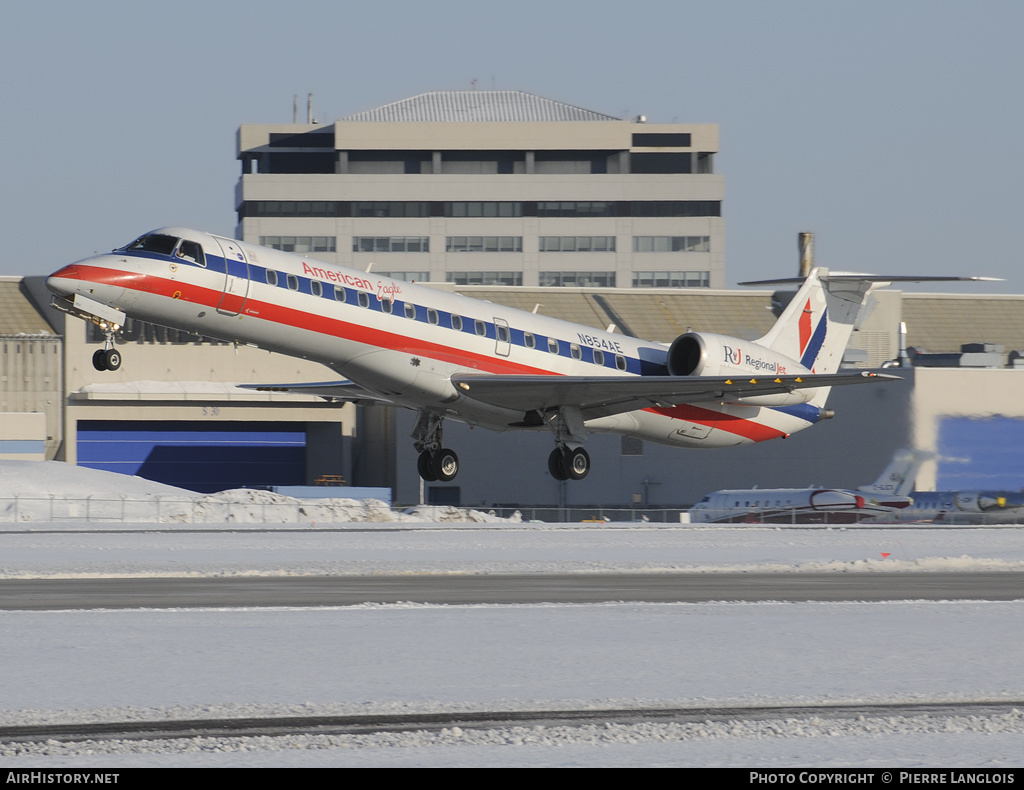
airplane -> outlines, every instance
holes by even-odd
[[[897,513],[914,505],[909,494],[921,464],[928,455],[916,451],[902,450],[895,454],[892,460],[875,482],[855,490],[827,488],[739,489],[715,491],[702,498],[689,512],[692,523],[833,524],[845,524],[869,521],[895,520]]]
[[[899,513],[897,518],[899,522],[920,522],[954,524],[994,524],[1021,523],[1024,519],[1024,492],[995,490],[915,491],[910,493],[912,504]]]
[[[323,363],[345,380],[247,387],[314,394],[334,401],[383,402],[419,412],[412,435],[422,478],[446,482],[454,479],[460,466],[456,452],[443,446],[443,422],[449,418],[495,430],[550,430],[556,444],[548,459],[548,471],[556,480],[583,479],[592,467],[585,445],[589,433],[609,432],[676,446],[704,448],[733,446],[786,437],[834,415],[824,406],[831,386],[879,382],[897,377],[867,372],[836,373],[856,320],[873,286],[897,280],[979,279],[830,274],[826,268],[813,269],[806,278],[763,281],[746,284],[802,283],[797,294],[765,336],[755,342],[711,333],[685,332],[668,345],[606,331],[195,230],[171,227],[148,232],[123,247],[67,265],[47,278],[53,306],[98,325],[105,335],[104,347],[93,355],[97,370],[117,370],[123,361],[113,339],[128,317]]]

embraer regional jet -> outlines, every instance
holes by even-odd
[[[836,374],[855,322],[874,284],[896,280],[933,279],[830,274],[827,269],[813,269],[769,333],[757,341],[689,331],[668,344],[646,341],[241,242],[184,228],[165,228],[145,234],[124,247],[65,266],[47,279],[55,307],[99,325],[107,339],[92,361],[97,369],[117,370],[122,360],[112,341],[128,317],[321,362],[347,380],[336,382],[267,386],[355,402],[379,401],[415,409],[419,415],[413,434],[420,475],[427,480],[451,481],[460,467],[456,453],[443,446],[443,422],[447,417],[498,431],[513,429],[550,430],[556,443],[547,463],[556,480],[583,479],[592,465],[584,445],[589,432],[611,432],[671,445],[710,448],[752,443],[787,436],[833,415],[823,407],[831,386],[894,378],[865,372]]]

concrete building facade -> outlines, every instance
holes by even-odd
[[[346,266],[367,268],[402,279],[461,285],[716,288],[724,287],[723,178],[713,172],[719,132],[714,124],[658,124],[619,119],[517,91],[442,91],[424,94],[329,124],[243,125],[238,132],[237,155],[243,167],[236,193],[238,239],[306,254]]]

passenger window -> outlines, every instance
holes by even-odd
[[[582,360],[582,355],[581,348],[575,344],[571,344],[570,349],[572,358],[576,360]]]
[[[299,284],[297,276],[290,274],[287,277],[287,282],[289,290],[298,290]]]
[[[548,351],[553,354],[559,354],[559,340],[552,338],[548,338]]]
[[[359,306],[365,308],[369,306],[369,297],[367,293],[361,290],[358,294],[358,300]]]
[[[617,370],[625,371],[627,367],[626,360],[622,355],[616,355],[615,359]]]
[[[500,325],[496,325],[496,330],[497,340],[501,342],[506,343],[510,341],[510,335],[508,327]]]
[[[463,321],[461,316],[456,314],[452,314],[451,319],[452,324],[452,328],[457,331],[462,331],[463,327]]]
[[[391,314],[393,310],[393,302],[388,298],[384,298],[380,299],[382,312],[386,314]]]
[[[536,342],[534,335],[531,333],[524,333],[524,343],[527,348],[535,348]]]
[[[344,302],[346,299],[346,293],[344,288],[340,287],[336,287],[334,293],[335,299],[340,302]]]
[[[600,366],[604,366],[604,358],[603,351],[598,349],[594,349],[594,363]]]
[[[278,274],[276,271],[267,269],[266,272],[266,283],[272,286],[277,286],[278,282]]]
[[[414,304],[406,302],[404,307],[405,317],[411,319],[416,319],[416,307]]]
[[[484,321],[477,319],[475,322],[475,331],[477,335],[484,336],[486,335],[486,326]]]
[[[434,308],[429,308],[427,314],[428,318],[428,322],[433,325],[437,325],[439,322],[439,318],[438,313]]]
[[[312,295],[318,297],[322,296],[322,285],[319,281],[313,280],[311,282],[311,291]]]

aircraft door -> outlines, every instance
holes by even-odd
[[[227,239],[216,238],[220,247],[225,261],[225,279],[224,290],[217,311],[224,315],[234,316],[240,313],[246,301],[249,284],[249,275],[247,262],[243,251],[237,243]]]
[[[511,345],[511,338],[509,326],[507,321],[503,319],[494,317],[496,344],[495,352],[497,356],[507,357],[510,355]]]

